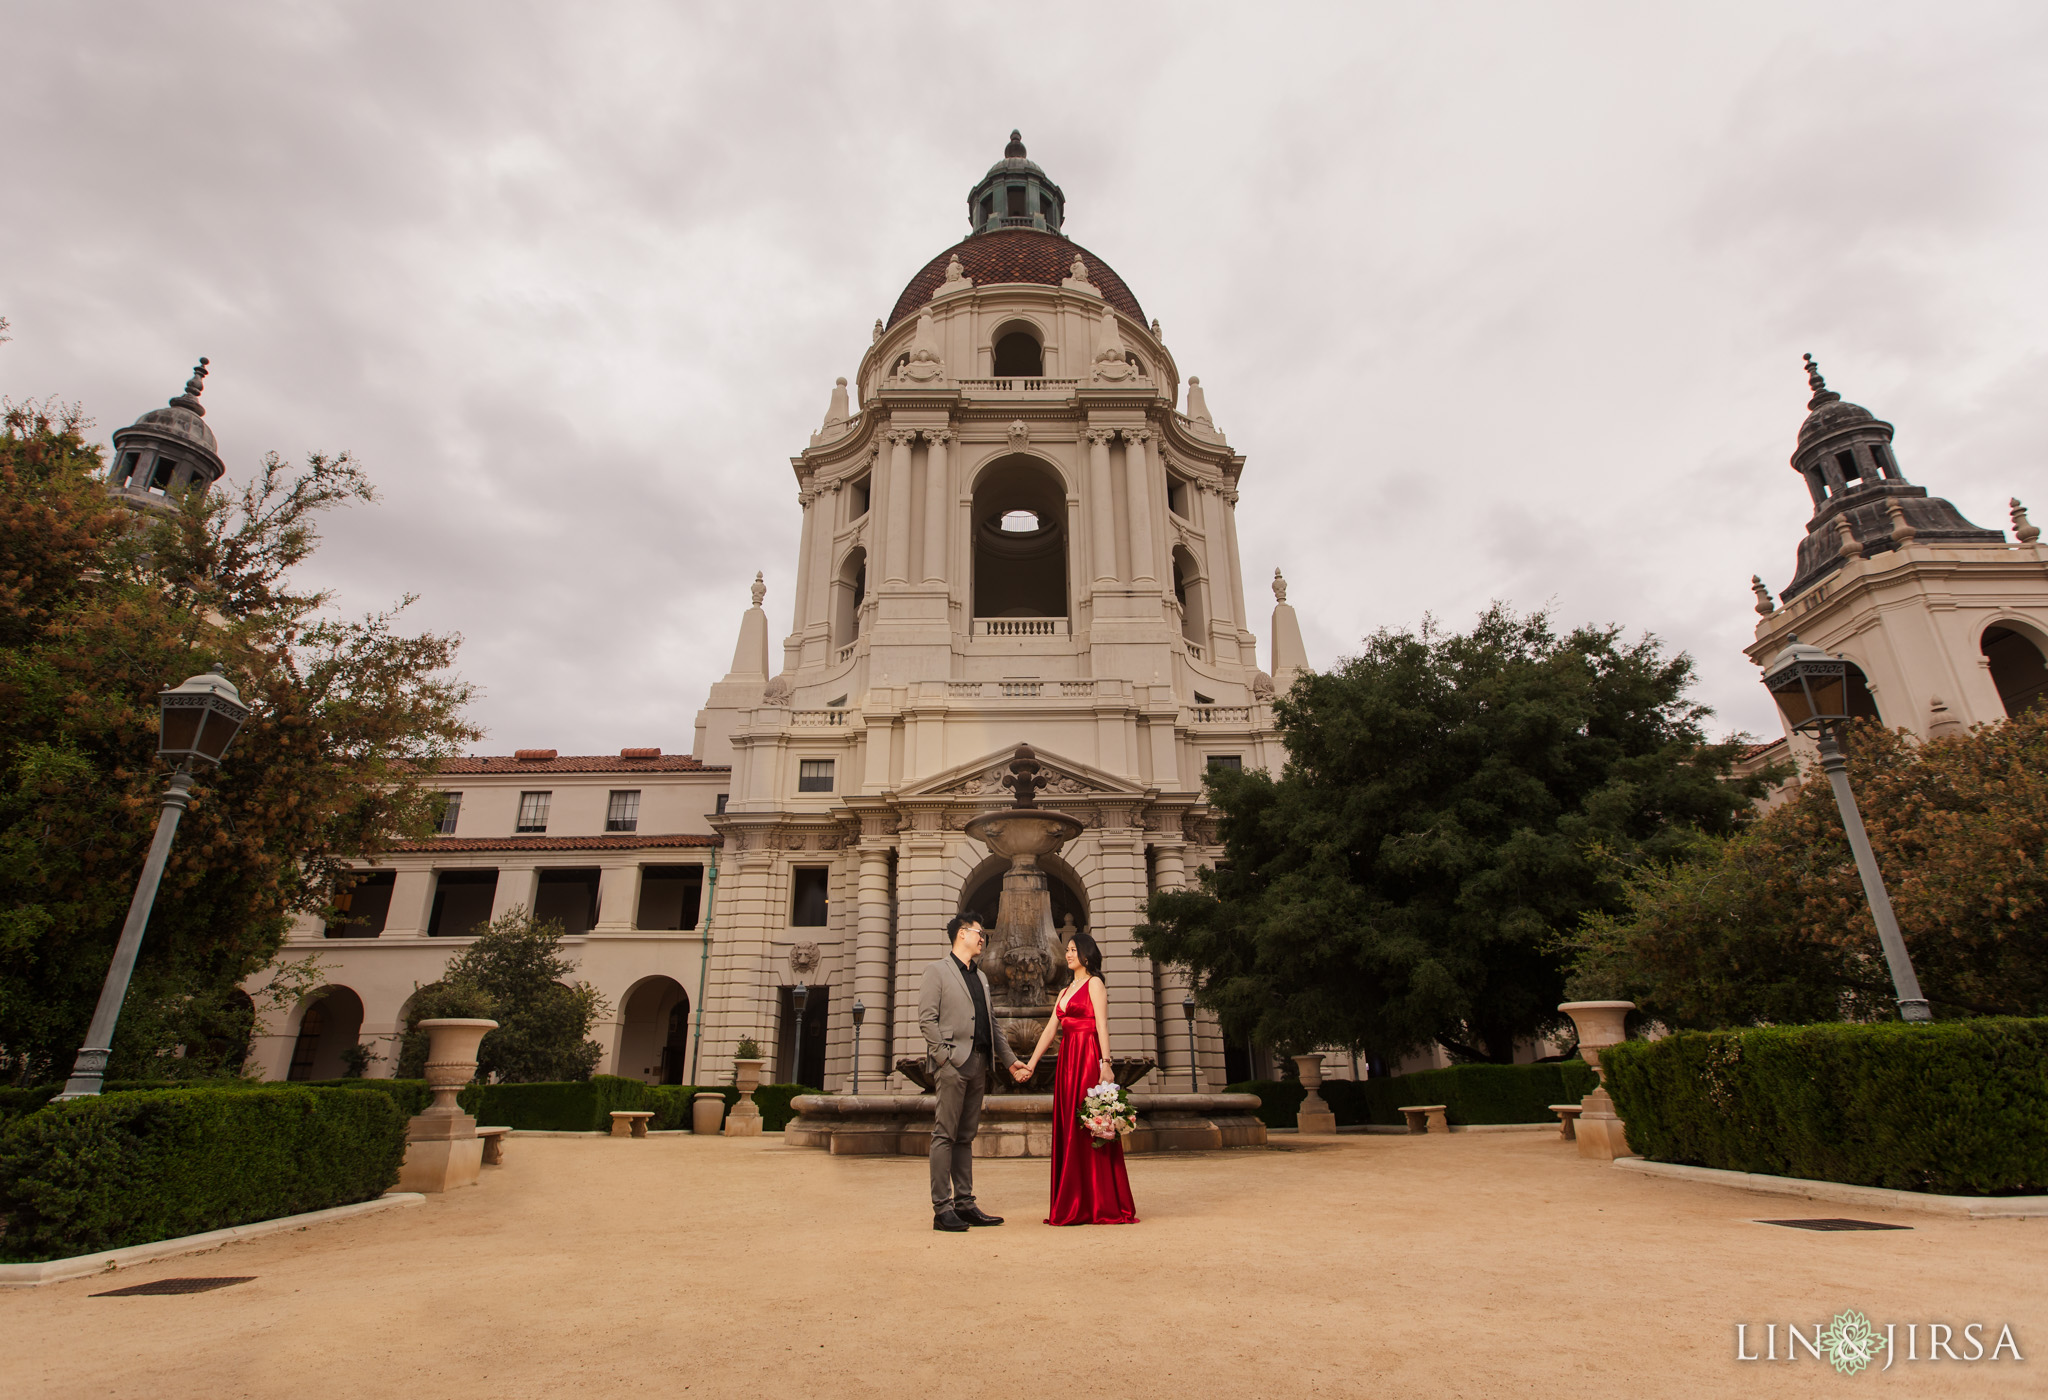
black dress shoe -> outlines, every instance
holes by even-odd
[[[1004,1223],[1003,1218],[986,1214],[973,1204],[955,1208],[953,1213],[969,1226],[998,1226]]]
[[[935,1213],[933,1225],[934,1230],[950,1232],[966,1232],[969,1227],[967,1222],[951,1207]]]

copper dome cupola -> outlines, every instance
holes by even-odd
[[[971,227],[976,234],[1006,229],[1027,229],[1056,233],[1060,230],[1064,212],[1064,195],[1037,164],[1028,159],[1020,131],[1013,129],[1003,159],[994,164],[968,194],[968,214]]]
[[[1974,526],[1950,503],[1905,480],[1892,447],[1894,426],[1829,389],[1811,353],[1803,358],[1811,395],[1790,463],[1807,485],[1815,509],[1799,547],[1795,576],[1780,595],[1788,601],[1840,567],[1847,558],[1883,553],[1912,540],[1934,543],[2003,541],[2003,533]]]
[[[169,400],[165,407],[144,412],[133,424],[113,432],[115,459],[107,480],[108,489],[126,501],[155,508],[167,508],[175,496],[189,489],[206,490],[225,473],[213,430],[204,421],[205,409],[200,400],[210,361],[201,356],[181,394]]]

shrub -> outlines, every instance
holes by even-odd
[[[32,1087],[0,1087],[0,1129],[17,1118],[40,1109],[61,1090],[61,1086],[49,1085]]]
[[[1831,1024],[1736,1031],[1682,1032],[1655,1042],[1628,1042],[1602,1051],[1610,1088],[1634,1150],[1652,1159],[1746,1172],[1951,1194],[1996,1195],[2048,1191],[2048,1019],[1998,1018],[1925,1024]]]
[[[280,1086],[247,1090],[189,1089],[109,1094],[50,1106],[12,1122],[0,1136],[0,1209],[9,1219],[0,1254],[15,1260],[42,1260],[123,1247],[371,1199],[395,1184],[405,1149],[405,1121],[392,1097],[384,1094]]]
[[[821,1093],[819,1089],[798,1084],[770,1084],[760,1086],[753,1092],[752,1099],[761,1112],[764,1131],[781,1131],[796,1114],[790,1102],[797,1095]],[[736,1092],[727,1107],[737,1101]]]
[[[392,1099],[403,1116],[408,1119],[424,1111],[432,1103],[432,1093],[424,1079],[379,1079],[346,1077],[338,1080],[305,1082],[304,1087],[361,1090],[384,1094]]]
[[[1325,1080],[1319,1091],[1342,1127],[1369,1123],[1395,1127],[1406,1123],[1400,1108],[1422,1104],[1445,1104],[1448,1123],[1456,1125],[1556,1122],[1547,1105],[1581,1100],[1596,1084],[1592,1069],[1582,1061],[1571,1061],[1513,1066],[1473,1064],[1359,1081]],[[1252,1092],[1261,1097],[1260,1119],[1270,1127],[1293,1127],[1306,1090],[1296,1081],[1255,1081],[1228,1087],[1228,1092]]]

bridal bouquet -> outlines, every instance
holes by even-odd
[[[1120,1134],[1135,1129],[1138,1118],[1124,1090],[1113,1082],[1103,1082],[1088,1090],[1077,1113],[1078,1122],[1091,1135],[1091,1146],[1098,1149],[1117,1140]]]

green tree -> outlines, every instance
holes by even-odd
[[[1891,1017],[1895,994],[1828,782],[1817,769],[1789,800],[1734,837],[1703,839],[1684,861],[1648,861],[1627,873],[1622,906],[1592,915],[1570,941],[1572,995],[1627,997],[1673,1027],[1708,1028]],[[1982,1014],[2048,1015],[2048,715],[2037,709],[2017,719],[1925,744],[1869,721],[1858,721],[1846,746],[1852,786],[1915,968],[1937,1015]]]
[[[156,820],[169,769],[157,759],[157,692],[220,661],[252,710],[223,767],[201,773],[165,874],[116,1038],[110,1077],[201,1075],[232,1069],[254,1013],[239,984],[274,958],[295,914],[327,912],[351,862],[432,830],[434,764],[478,735],[461,715],[471,690],[448,673],[457,638],[400,633],[394,612],[353,619],[334,615],[328,594],[295,587],[290,572],[316,548],[319,513],[375,494],[349,457],[314,456],[296,473],[272,453],[242,491],[188,494],[161,518],[111,503],[79,412],[53,404],[7,404],[0,436],[0,1077],[21,1084],[63,1075],[85,1031]]]
[[[1733,831],[1763,784],[1727,781],[1739,744],[1706,745],[1699,724],[1709,712],[1686,698],[1693,664],[1647,636],[1630,644],[1614,626],[1555,634],[1545,613],[1524,617],[1497,603],[1466,633],[1382,630],[1332,672],[1304,676],[1274,708],[1288,757],[1283,773],[1210,771],[1209,797],[1220,814],[1225,858],[1194,890],[1156,894],[1138,934],[1145,953],[1195,973],[1198,999],[1219,1013],[1227,1032],[1291,1050],[1336,1043],[1392,1059],[1434,1039],[1460,1059],[1508,1061],[1516,1041],[1555,1026],[1565,978],[1557,939],[1592,911],[1620,906],[1620,883],[1598,848],[1649,860],[1683,850],[1695,833]]]
[[[576,968],[559,950],[566,930],[558,920],[535,920],[524,908],[513,910],[492,923],[448,963],[441,983],[417,989],[411,1002],[398,1067],[398,1077],[418,1078],[423,1074],[430,1040],[418,1021],[441,1017],[486,1017],[501,1022],[479,1046],[478,1075],[501,1082],[555,1082],[588,1080],[602,1056],[602,1047],[588,1037],[594,1023],[609,1010],[607,1000],[588,983],[565,981]]]

